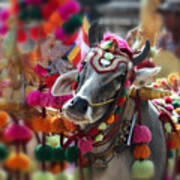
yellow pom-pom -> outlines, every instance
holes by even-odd
[[[176,108],[175,110],[178,115],[180,115],[180,108]]]
[[[29,169],[30,167],[30,160],[27,155],[26,155],[22,153],[16,153],[18,154],[12,153],[6,161],[5,164],[8,169],[13,170],[20,170],[25,171]]]
[[[171,73],[168,77],[168,81],[171,85],[174,81],[178,81],[179,80],[179,76],[178,73]]]
[[[54,180],[54,177],[51,173],[47,172],[42,172],[38,171],[40,172],[35,172],[33,175],[32,180]]]

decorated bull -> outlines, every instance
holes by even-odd
[[[77,125],[77,128],[73,135],[62,145],[65,148],[73,141],[77,142],[81,151],[92,166],[92,179],[119,179],[123,180],[138,179],[147,179],[160,180],[164,178],[167,170],[167,149],[163,123],[159,119],[159,114],[160,110],[163,118],[167,116],[169,117],[167,112],[154,106],[150,100],[170,96],[169,92],[151,88],[146,85],[150,79],[151,79],[160,71],[160,67],[144,68],[138,69],[137,65],[141,64],[148,56],[150,49],[150,44],[147,40],[143,50],[138,55],[134,54],[126,42],[118,36],[111,34],[106,34],[103,40],[99,43],[95,42],[99,38],[91,38],[93,46],[78,69],[64,74],[57,79],[51,91],[52,95],[59,96],[66,94],[73,93],[73,98],[66,102],[63,107],[63,114],[67,119]],[[177,133],[175,127],[173,133]]]

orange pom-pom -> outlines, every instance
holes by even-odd
[[[22,153],[18,153],[18,154],[13,153],[13,155],[12,153],[6,161],[5,164],[8,169],[13,170],[20,170],[24,171],[29,169],[30,167],[30,159],[26,155]]]
[[[60,163],[56,163],[54,166],[50,167],[49,171],[53,174],[57,174],[61,172],[61,167]]]
[[[179,133],[174,133],[176,132],[172,133],[169,137],[168,142],[168,147],[171,149],[176,149],[180,148],[180,138]]]
[[[50,15],[49,22],[57,26],[61,26],[63,23],[63,21],[61,17],[60,17],[58,12],[54,12],[51,16]]]
[[[42,130],[43,118],[41,117],[34,117],[32,121],[32,127],[34,131],[38,132],[42,132],[43,128]]]
[[[62,5],[68,2],[69,1],[71,0],[57,0],[55,1],[59,4],[57,5]]]
[[[68,132],[72,132],[76,130],[76,128],[75,124],[67,120],[63,117],[63,119],[62,119],[67,133]]]
[[[111,115],[107,121],[107,124],[111,124],[114,123],[115,119],[115,116],[113,115]]]
[[[50,33],[54,32],[53,31],[56,27],[56,25],[49,22],[47,22],[43,24],[43,29],[46,34]]]
[[[149,158],[150,154],[151,156],[151,151],[147,145],[145,144],[141,144],[143,145],[137,145],[134,150],[133,153],[134,158],[139,159],[145,159]]]
[[[0,128],[1,128],[7,124],[9,120],[9,115],[4,111],[0,111]]]
[[[61,119],[59,118],[54,118],[51,122],[51,129],[53,133],[58,133],[56,134],[63,133],[65,129],[65,128],[63,123]]]
[[[47,133],[53,132],[52,131],[51,127],[51,123],[52,119],[49,117],[45,117],[47,118],[43,119],[42,130],[42,132]]]

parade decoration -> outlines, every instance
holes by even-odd
[[[84,180],[84,169],[96,164],[101,167],[107,166],[114,156],[119,156],[128,146],[132,152],[132,161],[131,174],[132,178],[145,179],[153,178],[156,172],[155,164],[151,158],[154,150],[152,145],[154,132],[151,127],[143,123],[143,102],[151,101],[159,113],[159,119],[162,123],[164,131],[164,136],[167,142],[167,157],[171,160],[175,150],[180,148],[180,130],[179,123],[180,105],[178,81],[179,77],[177,73],[170,74],[167,79],[157,79],[157,83],[148,83],[161,70],[150,60],[143,62],[148,56],[150,51],[150,43],[147,39],[142,50],[140,48],[138,53],[133,51],[126,41],[118,36],[107,32],[102,41],[94,44],[90,49],[88,40],[89,24],[86,16],[83,17],[80,4],[76,1],[63,0],[12,0],[9,9],[0,12],[0,20],[2,24],[0,31],[1,35],[4,36],[2,50],[7,72],[3,88],[7,90],[4,97],[3,91],[0,101],[0,162],[2,166],[0,173],[0,179],[51,180],[70,179],[66,173],[70,168],[75,171],[70,175]],[[98,83],[103,86],[102,94],[104,93],[109,82],[116,92],[110,95],[110,91],[106,92],[105,99],[95,94],[93,101],[89,101],[82,96],[83,88],[92,88],[96,94],[97,90],[94,85]],[[80,117],[91,107],[93,115],[106,109],[105,113],[90,119],[91,113],[85,119]],[[114,78],[112,82],[107,80],[110,76]],[[90,69],[94,73],[91,78]],[[77,116],[75,111],[79,111]],[[118,89],[115,85],[119,85]]]

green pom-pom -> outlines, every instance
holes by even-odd
[[[19,0],[18,3],[19,8],[22,9],[26,8],[27,6],[27,4],[23,1],[25,0]]]
[[[121,108],[120,106],[116,108],[115,113],[116,114],[120,115],[120,114],[122,111],[122,106]]]
[[[25,9],[21,9],[19,13],[19,19],[23,21],[28,19],[29,18],[29,14],[27,10]]]
[[[75,82],[76,80],[78,83],[80,76],[80,74],[77,74],[75,78]]]
[[[175,108],[178,107],[180,107],[180,101],[176,100],[175,99],[172,103],[173,106],[175,106]]]
[[[0,143],[0,161],[4,161],[8,156],[9,152],[7,148],[4,144]]]
[[[34,7],[34,9],[33,7],[31,11],[29,11],[29,14],[30,18],[37,20],[40,20],[42,16],[41,15],[41,11],[39,7]]]
[[[65,173],[61,173],[55,176],[55,180],[69,180],[69,178]]]
[[[172,127],[170,123],[168,121],[167,124],[166,122],[164,126],[167,133],[171,133],[172,131]]]
[[[168,158],[174,158],[174,154],[173,150],[168,150]]]
[[[154,165],[152,161],[148,160],[144,160],[142,161],[138,160],[134,162],[132,169],[132,177],[136,179],[144,179],[151,178],[154,174]]]
[[[121,94],[123,97],[127,95],[128,93],[128,89],[124,89],[122,92],[122,94]]]
[[[78,14],[74,15],[73,18],[72,16],[70,20],[65,23],[64,23],[63,27],[64,31],[68,34],[73,34],[82,24],[82,16]]]
[[[35,172],[33,175],[32,180],[54,180],[54,177],[51,173],[47,172],[42,172],[38,171],[40,172]]]
[[[58,161],[63,162],[65,159],[65,151],[62,147],[58,146],[55,148],[54,147],[53,154],[53,159],[54,161]]]
[[[77,161],[78,157],[78,155],[79,151],[77,146],[72,146],[68,148],[65,153],[65,157],[68,162],[72,163]]]
[[[0,180],[7,180],[8,176],[6,172],[7,171],[1,170],[0,171]]]
[[[51,161],[53,158],[53,148],[51,146],[47,145],[44,146],[40,144],[41,145],[36,146],[35,151],[35,156],[37,160],[43,162],[47,161]]]

